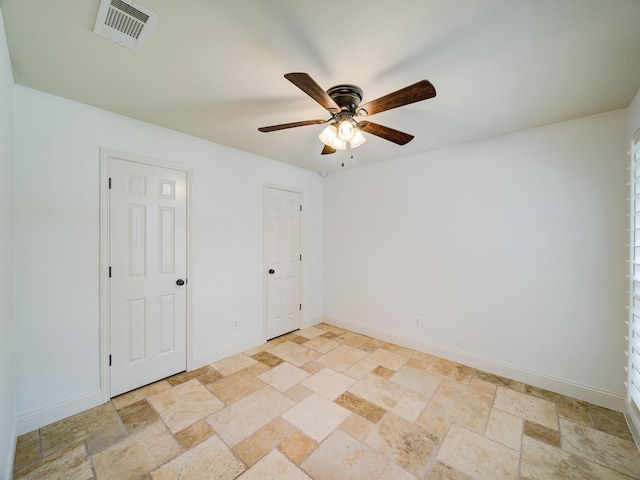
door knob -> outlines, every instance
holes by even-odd
[[[274,274],[275,272],[275,270],[273,269],[269,269],[268,273],[270,274]]]
[[[186,282],[182,279],[178,279],[176,282],[177,285],[180,286],[184,285],[185,283]]]

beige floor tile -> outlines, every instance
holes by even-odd
[[[434,375],[423,370],[404,365],[390,377],[392,381],[405,386],[421,394],[429,396],[433,395],[442,382],[444,377]]]
[[[370,362],[387,368],[391,370],[396,371],[409,360],[409,357],[380,348],[371,353],[366,359]]]
[[[522,450],[520,472],[523,478],[541,480],[584,480],[588,479],[629,480],[630,477],[614,471],[578,456],[573,455],[560,449],[524,436]]]
[[[300,431],[296,431],[296,432],[279,445],[278,449],[293,462],[298,465],[316,448],[317,444],[314,440]]]
[[[311,375],[304,370],[285,362],[263,373],[258,376],[261,380],[281,392],[288,390]]]
[[[566,451],[615,470],[635,478],[640,478],[640,453],[634,443],[592,428],[565,420],[561,420],[562,448]]]
[[[98,453],[112,446],[126,438],[128,435],[127,431],[123,424],[118,423],[98,432],[87,439],[86,444],[88,452],[91,455]]]
[[[347,345],[342,345],[334,349],[316,359],[316,362],[339,372],[343,372],[367,356],[367,352],[358,349]]]
[[[417,478],[405,470],[394,463],[393,462],[389,462],[383,471],[378,480],[417,480]]]
[[[515,450],[520,450],[522,441],[523,419],[497,409],[492,409],[486,429],[485,436],[495,441]]]
[[[351,392],[344,392],[334,401],[339,405],[340,405],[354,413],[375,424],[382,418],[387,411],[384,409],[358,396]]]
[[[285,342],[270,349],[269,353],[281,358],[295,366],[299,367],[319,357],[321,353],[310,349],[304,346],[291,342]]]
[[[344,374],[354,379],[359,380],[376,369],[378,365],[365,359],[363,359],[354,364],[350,367],[344,371]]]
[[[246,472],[238,478],[241,480],[265,480],[269,479],[305,480],[311,480],[309,476],[302,471],[288,459],[278,450],[274,450],[257,463]]]
[[[314,393],[283,414],[283,418],[295,426],[308,436],[317,442],[321,442],[347,418],[352,412],[318,394]]]
[[[383,455],[372,448],[353,438],[342,431],[337,429],[300,465],[314,480],[370,480],[378,478],[388,461]]]
[[[314,326],[316,327],[335,334],[340,335],[346,332],[346,330],[335,326],[322,323]]]
[[[207,385],[207,389],[225,404],[228,405],[263,387],[266,384],[254,375],[245,370],[240,371]]]
[[[258,363],[256,362],[258,361],[242,353],[218,361],[211,364],[212,367],[225,377]]]
[[[427,476],[425,480],[474,480],[472,477],[454,468],[439,461],[437,461],[433,468]]]
[[[208,417],[205,420],[222,438],[226,443],[232,447],[292,407],[296,402],[269,386],[265,387],[243,398]]]
[[[396,353],[400,354],[425,363],[428,364],[432,362],[435,357],[431,355],[411,349],[403,347],[400,347]]]
[[[435,358],[428,366],[427,371],[432,374],[442,376],[464,384],[469,384],[474,375],[475,371],[474,369],[457,363],[438,358]]]
[[[340,343],[322,336],[318,336],[304,343],[303,346],[319,352],[323,354],[328,352],[340,346]]]
[[[313,339],[322,335],[327,332],[324,330],[319,328],[313,327],[307,327],[309,328],[302,329],[297,332],[298,335],[305,338],[310,339],[308,340]]]
[[[474,376],[471,380],[469,384],[470,387],[487,393],[494,394],[497,390],[497,386],[494,384],[480,379]]]
[[[494,407],[522,418],[556,430],[559,429],[556,404],[550,402],[536,397],[500,387],[499,387],[496,393]]]
[[[201,376],[203,376],[211,373],[215,371],[209,366],[207,365],[200,368],[190,371],[186,371],[173,376],[166,379],[166,380],[170,385],[175,386]]]
[[[350,392],[384,409],[392,412],[410,421],[415,421],[418,417],[428,402],[429,397],[418,393],[404,386],[375,375],[369,374],[348,390]]]
[[[630,432],[623,414],[606,408],[590,404],[587,405],[594,421],[595,428],[628,441],[633,441],[633,438]]]
[[[341,394],[350,388],[356,381],[354,379],[328,368],[325,368],[301,382],[303,385],[313,390],[323,396],[331,400],[335,399]]]
[[[374,422],[370,421],[356,413],[353,413],[338,427],[359,441],[364,441],[371,432],[375,426]]]
[[[233,451],[248,467],[254,464],[286,439],[297,431],[295,427],[286,421],[281,416],[276,418],[233,447]]]
[[[90,462],[84,444],[80,443],[56,453],[19,471],[13,476],[14,480],[36,480],[67,479],[88,480],[93,478],[93,474]]]
[[[453,423],[438,453],[438,458],[441,462],[454,468],[472,477],[476,480],[512,479],[518,479],[519,452],[471,431],[465,429]]]
[[[169,389],[172,387],[166,380],[162,380],[124,394],[113,398],[111,400],[116,409],[120,409],[126,406],[137,402],[148,397]]]
[[[335,341],[339,342],[352,347],[356,348],[368,342],[372,338],[352,332],[346,332],[341,334],[334,338]]]
[[[256,360],[270,368],[277,366],[284,362],[284,360],[274,355],[268,351],[262,351],[252,355],[251,358]]]
[[[301,384],[297,384],[284,392],[288,397],[297,402],[301,401],[313,393],[313,390],[310,389]]]
[[[16,450],[14,461],[14,472],[19,470],[40,460],[41,457],[40,452],[40,445],[39,440],[38,442],[20,446],[22,447]],[[124,432],[124,430],[120,425],[120,427]]]
[[[213,430],[209,426],[205,421],[202,420],[195,423],[175,434],[175,438],[183,448],[187,450],[202,442],[214,434]]]
[[[324,368],[326,367],[314,361],[311,361],[301,366],[300,368],[312,375],[318,372]]]
[[[43,427],[40,431],[41,446],[43,458],[66,447],[85,439],[100,431],[120,422],[119,418],[114,407],[110,401],[96,407]]]
[[[244,465],[235,458],[233,454],[220,438],[214,435],[208,439],[152,472],[151,477],[155,480],[195,480],[199,479],[224,480],[232,480],[245,470]]]
[[[171,434],[161,422],[157,423],[120,442],[108,449],[93,456],[92,458],[97,480],[134,480],[143,474],[152,470],[178,455],[182,450]]]
[[[428,465],[440,442],[440,438],[417,425],[393,414],[387,413],[381,420],[365,441],[365,443],[383,454],[397,464],[417,477],[423,478],[427,471]]]
[[[525,392],[525,384],[508,378],[482,371],[479,370],[475,372],[474,378],[497,386],[506,388],[520,392]]]
[[[200,383],[196,380],[191,380],[160,393],[148,398],[148,402],[153,406],[166,424],[169,429],[174,433],[178,432],[190,425],[219,410],[225,405]]]
[[[416,422],[417,424],[438,435],[443,437],[452,422],[479,433],[484,432],[490,413],[493,400],[493,395],[479,391],[460,383],[450,380],[445,380],[436,392]]]
[[[553,446],[560,447],[561,443],[561,437],[559,431],[529,421],[525,421],[523,431],[525,435]]]
[[[129,434],[132,434],[154,423],[160,419],[156,412],[150,405],[146,399],[144,399],[122,408],[118,412],[124,426]]]

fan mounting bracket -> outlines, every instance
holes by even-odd
[[[348,84],[341,84],[329,88],[326,92],[341,109],[342,112],[346,111],[354,115],[356,110],[363,98],[363,92],[361,88],[357,86]]]

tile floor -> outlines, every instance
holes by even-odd
[[[246,352],[116,397],[110,402],[18,437],[14,479],[190,479],[252,479],[473,480],[496,479],[640,479],[640,454],[620,413],[328,325],[322,324],[286,335]]]

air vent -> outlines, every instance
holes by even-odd
[[[101,0],[97,18],[94,28],[94,33],[107,38],[120,44],[139,52],[148,38],[158,19],[157,15],[130,0]]]

